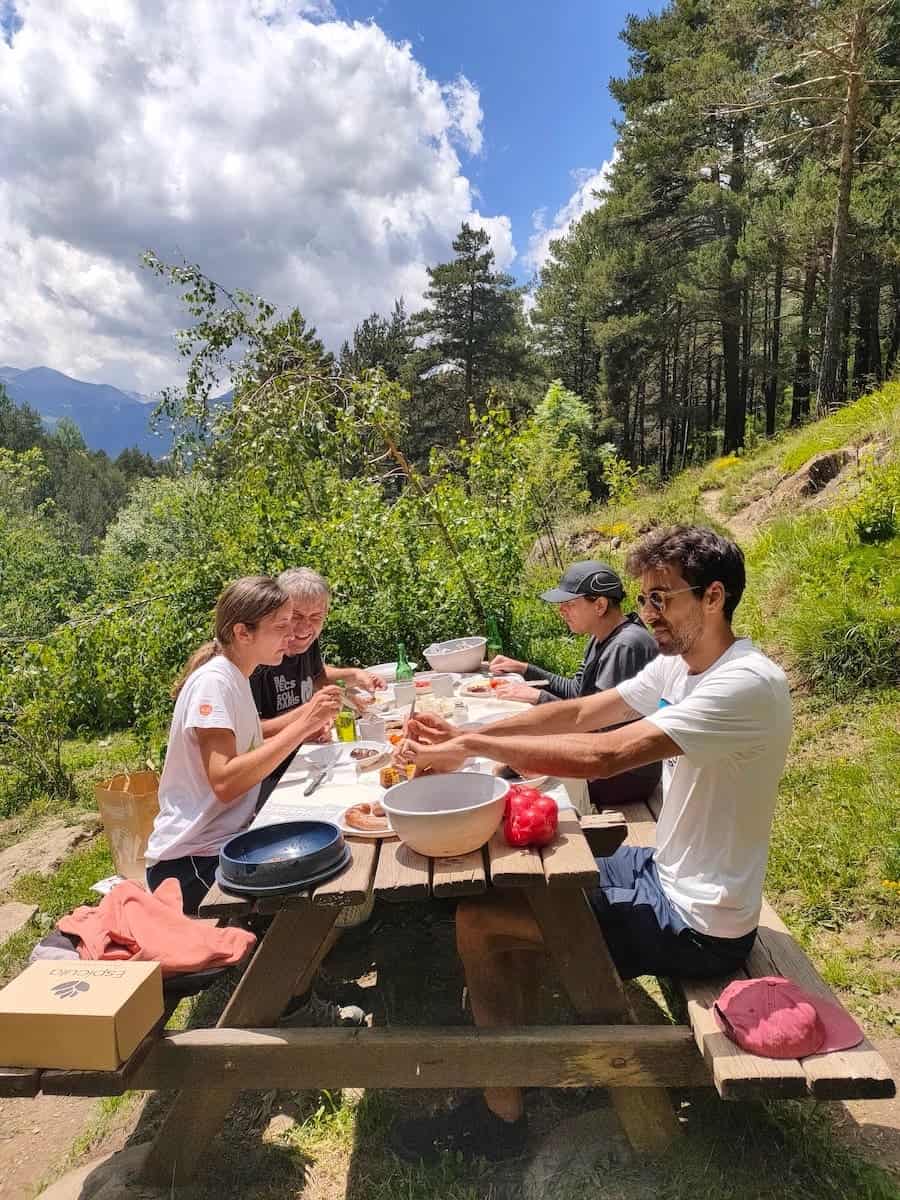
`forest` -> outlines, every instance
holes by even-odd
[[[629,74],[609,82],[622,113],[607,189],[563,237],[529,288],[497,269],[487,233],[464,223],[446,261],[430,266],[422,307],[370,314],[332,354],[299,311],[279,312],[266,299],[205,274],[201,263],[170,263],[148,248],[143,265],[182,297],[186,322],[175,338],[185,366],[184,383],[163,391],[154,419],[174,431],[174,455],[161,464],[130,450],[114,461],[89,450],[65,421],[51,434],[0,393],[0,813],[15,812],[41,796],[74,793],[60,750],[67,737],[133,729],[145,755],[158,762],[170,713],[169,685],[180,664],[206,635],[216,594],[234,576],[308,563],[325,573],[337,592],[326,648],[346,662],[381,661],[402,639],[411,647],[480,629],[493,613],[511,649],[566,667],[579,655],[534,596],[534,580],[554,572],[569,549],[560,530],[574,520],[615,529],[615,512],[696,470],[709,486],[741,472],[744,459],[815,421],[853,411],[892,413],[900,348],[900,229],[897,214],[900,108],[900,12],[881,0],[675,0],[659,14],[626,22]],[[889,543],[896,530],[896,467],[862,462],[868,544]],[[877,612],[834,614],[838,628],[874,636],[886,663],[878,684],[896,682],[895,640]],[[869,581],[881,603],[896,606],[890,553],[871,561]],[[648,502],[642,526],[684,514],[675,502]],[[614,544],[640,530],[624,519]],[[819,626],[806,619],[807,644]]]

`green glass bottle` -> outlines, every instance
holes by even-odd
[[[398,643],[397,660],[395,678],[397,682],[412,682],[414,673],[413,669],[407,658],[404,643]]]
[[[485,650],[486,657],[488,661],[503,653],[503,649],[502,640],[498,628],[496,619],[494,615],[488,614],[486,619],[487,639]]]

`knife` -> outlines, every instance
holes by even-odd
[[[324,780],[328,772],[328,768],[326,767],[317,774],[306,787],[303,793],[304,797],[311,795],[320,785]]]

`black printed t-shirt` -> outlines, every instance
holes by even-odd
[[[307,650],[297,655],[286,655],[278,666],[258,666],[250,677],[251,690],[261,719],[265,720],[280,716],[304,704],[313,696],[316,678],[325,670],[318,639]],[[296,752],[292,751],[271,773],[267,780],[272,784],[278,780],[287,768]]]

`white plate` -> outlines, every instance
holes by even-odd
[[[357,762],[352,756],[352,751],[359,748],[376,750],[381,755],[389,755],[393,749],[389,744],[370,740],[361,740],[353,742],[332,742],[304,751],[303,756],[306,762],[316,769],[350,765],[356,768]]]
[[[355,805],[350,805],[341,815],[339,822],[340,827],[343,832],[356,838],[363,838],[377,840],[389,839],[397,837],[396,833],[389,826],[386,830],[380,831],[368,831],[357,829],[347,823],[345,819],[346,813],[350,807],[355,807]],[[374,801],[380,802],[380,795]],[[369,800],[367,802],[371,803],[373,801]]]
[[[489,679],[482,677],[479,677],[462,682],[457,689],[457,694],[464,697],[469,697],[481,700],[489,700],[494,698],[496,689],[491,688]]]

